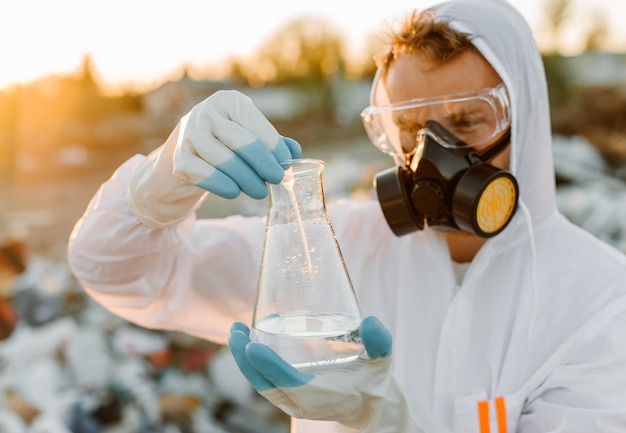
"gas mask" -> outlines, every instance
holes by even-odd
[[[376,191],[384,215],[392,231],[398,236],[421,230],[427,226],[440,231],[462,230],[486,238],[499,234],[512,219],[517,207],[519,191],[517,181],[511,173],[491,165],[489,161],[507,147],[510,141],[510,120],[508,96],[503,84],[494,88],[437,97],[391,103],[377,77],[372,88],[371,104],[361,114],[368,136],[377,147],[394,158],[397,166],[377,174],[375,180]]]
[[[427,127],[419,133],[416,151],[408,160],[408,165],[392,168],[377,174],[375,181],[377,194],[385,217],[392,231],[398,236],[420,230],[426,225],[437,230],[447,231],[461,229],[482,237],[491,237],[502,231],[511,219],[517,207],[518,187],[516,180],[510,172],[495,167],[486,162],[508,145],[509,139],[508,132],[496,143],[481,153],[459,145],[459,139],[435,121],[427,121]],[[443,143],[454,143],[456,147],[446,147]]]

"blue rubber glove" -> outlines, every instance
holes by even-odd
[[[329,368],[312,374],[300,371],[289,364],[268,347],[262,344],[250,341],[249,330],[244,324],[237,322],[232,326],[229,341],[229,346],[236,362],[243,374],[257,391],[273,404],[292,417],[311,420],[334,421],[361,432],[390,433],[446,432],[427,415],[422,415],[418,423],[400,387],[390,373],[392,338],[387,329],[374,317],[368,317],[361,322],[360,335],[368,356],[336,368]]]
[[[163,227],[174,224],[185,218],[198,207],[207,192],[229,199],[237,197],[241,192],[255,199],[265,198],[268,193],[267,182],[275,184],[280,182],[284,175],[284,168],[279,164],[285,160],[301,158],[302,152],[300,145],[292,139],[282,137],[245,94],[235,91],[218,91],[197,105],[181,119],[164,144],[153,152],[137,167],[131,179],[128,191],[128,201],[131,211],[145,224],[156,227]]]

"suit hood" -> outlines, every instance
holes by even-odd
[[[543,62],[527,22],[508,2],[501,0],[456,0],[440,4],[432,8],[435,12],[435,21],[447,21],[452,28],[468,35],[475,46],[501,77],[509,93],[512,114],[511,137],[511,153],[510,170],[518,180],[520,191],[520,205],[525,206],[530,214],[533,225],[544,220],[556,210],[555,178],[553,167],[549,101]]]

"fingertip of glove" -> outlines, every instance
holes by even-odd
[[[244,191],[248,196],[254,199],[260,200],[265,198],[268,196],[269,192],[268,188],[267,188],[264,183],[261,187],[257,188],[250,188],[246,187]]]
[[[373,316],[369,316],[363,320],[360,326],[360,334],[367,353],[370,358],[373,359],[380,357],[384,358],[389,356],[391,354],[392,346],[392,337],[390,332],[382,323],[379,319]]]
[[[259,357],[259,356],[266,357],[268,356],[268,350],[270,350],[268,347],[260,343],[254,342],[250,342],[246,347],[246,353],[250,356],[251,354],[254,358],[254,356]]]
[[[248,326],[241,322],[235,322],[231,325],[230,330],[230,332],[240,331],[246,334],[247,335],[249,335],[250,330],[249,330]]]
[[[231,325],[229,338],[228,339],[228,344],[231,350],[231,352],[236,351],[243,355],[245,348],[250,342],[249,332],[249,328],[244,324],[240,322],[236,322]]]
[[[262,369],[270,365],[274,366],[279,365],[287,365],[287,363],[273,350],[264,344],[256,342],[251,342],[246,345],[245,350],[246,355],[250,362],[258,368]]]
[[[248,336],[242,331],[237,330],[230,333],[228,340],[228,344],[231,349],[235,348],[239,349],[243,349],[249,344],[250,340]]]
[[[291,154],[291,158],[294,159],[298,159],[302,157],[302,149],[300,144],[295,140],[291,138],[287,137],[282,137],[282,138],[289,150]]]
[[[274,388],[274,385],[263,376],[250,362],[247,356],[247,348],[252,344],[247,334],[242,329],[235,329],[230,334],[228,342],[229,348],[234,359],[238,367],[244,376],[257,391],[262,392]]]
[[[235,182],[222,172],[216,171],[214,174],[196,183],[196,186],[221,197],[228,199],[233,199],[239,196],[241,192],[240,187]]]

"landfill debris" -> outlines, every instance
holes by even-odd
[[[256,393],[240,372],[226,347],[176,332],[155,331],[139,327],[111,314],[86,295],[63,263],[54,263],[38,257],[29,257],[21,270],[0,260],[0,269],[12,271],[0,273],[8,281],[0,297],[0,433],[236,433],[286,433],[289,429],[289,419]]]
[[[556,135],[553,141],[553,151],[557,184],[557,207],[568,219],[603,241],[626,253],[626,178],[619,175],[620,170],[612,169],[608,163],[604,160],[597,149],[580,137],[565,137]]]

